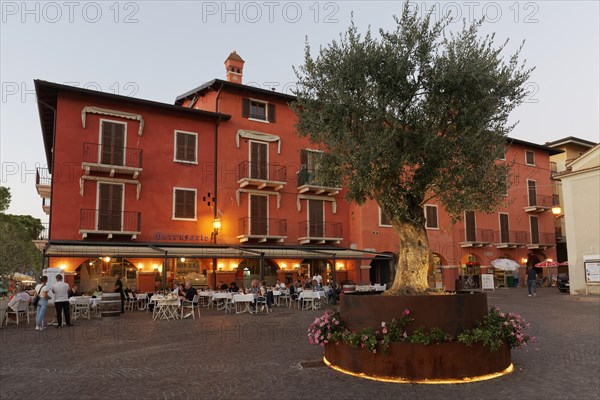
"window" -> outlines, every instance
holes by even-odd
[[[319,200],[309,200],[308,203],[309,229],[309,236],[312,237],[320,238],[324,237],[324,202]]]
[[[476,228],[475,213],[472,211],[466,211],[465,214],[465,232],[466,242],[475,242],[476,240]]]
[[[501,153],[498,158],[500,160],[501,160],[505,161],[506,159],[506,148],[503,147],[501,151]]]
[[[262,101],[248,98],[244,98],[242,101],[242,116],[245,118],[272,123],[275,122],[275,104],[269,103]]]
[[[500,237],[500,243],[508,243],[510,242],[509,235],[509,215],[505,213],[499,213],[499,217]]]
[[[268,211],[268,196],[250,195],[250,235],[268,235],[268,221],[267,217]]]
[[[302,149],[300,153],[300,159],[301,168],[299,174],[299,179],[298,186],[307,185],[315,185],[316,183],[315,176],[318,171],[320,159],[322,156],[322,152],[312,150]]]
[[[539,244],[540,242],[539,234],[538,217],[536,216],[530,216],[530,225],[531,239],[530,243],[533,244]]]
[[[429,229],[437,229],[439,228],[438,221],[438,210],[436,205],[427,205],[425,206],[426,228]]]
[[[103,231],[121,231],[122,226],[123,196],[123,184],[118,184],[98,183],[98,230]]]
[[[179,162],[192,163],[197,164],[197,134],[191,132],[175,131],[175,147],[174,161]]]
[[[190,189],[174,188],[173,191],[174,195],[173,206],[173,219],[196,220],[196,189]]]
[[[250,177],[255,179],[268,180],[268,147],[266,143],[260,142],[250,141]]]
[[[125,149],[125,132],[126,124],[118,122],[114,122],[103,120],[101,120],[100,164],[115,165],[121,166],[124,165]]]
[[[535,165],[535,163],[534,152],[532,151],[526,150],[525,153],[525,160],[527,165]]]
[[[537,196],[536,181],[531,180],[527,180],[528,196],[528,205],[531,207],[537,206]]]
[[[381,207],[379,207],[379,221],[380,221],[379,225],[382,226],[392,226],[391,223],[390,219]]]

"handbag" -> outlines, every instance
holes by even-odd
[[[34,298],[32,302],[33,307],[36,308],[37,308],[39,301],[40,298],[39,295],[42,289],[45,285],[45,284],[41,286],[37,294]]]

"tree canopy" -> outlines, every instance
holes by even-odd
[[[411,252],[410,235],[420,235],[428,250],[422,205],[434,196],[455,221],[465,210],[491,212],[499,206],[507,189],[509,166],[496,160],[504,153],[507,133],[513,128],[508,123],[509,114],[527,95],[524,85],[532,71],[519,62],[520,48],[506,60],[502,56],[508,42],[496,46],[493,35],[480,36],[481,20],[456,32],[449,32],[449,18],[433,21],[431,14],[420,18],[417,10],[406,2],[401,17],[396,17],[396,30],[388,32],[380,30],[377,37],[369,30],[362,36],[354,24],[337,40],[321,48],[314,58],[307,40],[304,65],[295,69],[298,78],[297,101],[293,106],[298,116],[297,131],[325,149],[319,169],[321,182],[332,182],[340,177],[348,191],[348,198],[360,204],[373,198],[386,213],[399,234],[408,226],[413,232],[400,234],[400,246]],[[422,271],[417,285],[405,276],[405,285],[417,291],[424,291],[429,257],[423,254],[412,261],[399,259],[399,268],[413,268],[416,261],[425,271],[425,284]]]

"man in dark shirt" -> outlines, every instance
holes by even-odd
[[[526,270],[527,278],[528,296],[530,297],[533,296],[531,295],[536,296],[536,284],[537,274],[534,268],[530,266]]]
[[[186,288],[185,293],[185,301],[193,304],[194,298],[198,294],[197,290],[193,287],[191,282],[187,282],[185,288]],[[192,316],[192,313],[188,313],[183,317],[186,318]]]
[[[121,313],[124,313],[124,308],[125,298],[122,281],[120,279],[120,274],[116,274],[115,277],[116,280],[114,288],[114,292],[116,293],[120,293],[121,301]]]

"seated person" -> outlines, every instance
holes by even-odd
[[[249,289],[249,293],[258,294],[260,293],[260,288],[258,284],[258,280],[257,279],[253,279],[251,283],[251,287]]]
[[[193,303],[194,297],[199,294],[198,293],[196,289],[192,286],[192,282],[188,281],[185,286],[185,300],[184,300],[189,306],[189,303]],[[192,314],[191,312],[187,314],[182,318],[187,318],[193,315]]]
[[[222,281],[221,280],[217,286],[219,290],[223,291],[227,291],[229,290],[229,286]]]
[[[78,286],[77,285],[73,285],[73,287],[68,290],[67,295],[68,293],[68,298],[70,298],[79,295],[77,294],[78,288]]]
[[[173,283],[173,287],[172,294],[173,294],[177,296],[179,295],[180,287],[180,285],[176,283]]]
[[[98,285],[96,289],[92,294],[92,298],[97,298],[102,297],[103,291],[102,286]]]
[[[286,285],[278,279],[277,280],[275,287],[275,290],[286,290]]]
[[[298,298],[299,294],[298,290],[296,285],[292,282],[291,284],[290,282],[289,291],[290,297],[292,300],[296,300]]]
[[[237,286],[236,282],[231,282],[231,283],[228,290],[232,293],[237,293],[239,292],[239,288]]]
[[[304,285],[304,289],[312,289],[313,287],[310,281],[309,283],[308,280]]]
[[[24,286],[19,284],[16,289],[16,293],[11,299],[8,304],[8,306],[15,310],[17,309],[17,303],[20,301],[25,301],[29,302],[31,301],[31,297],[30,296],[25,290]]]

